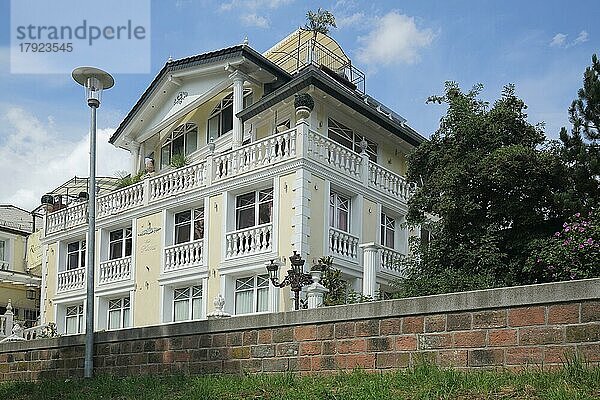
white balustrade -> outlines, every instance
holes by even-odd
[[[165,248],[165,253],[164,272],[169,272],[191,267],[200,266],[203,264],[203,238],[192,242],[173,245]]]
[[[0,270],[4,270],[6,271],[10,270],[10,263],[6,261],[0,261]]]
[[[75,269],[61,272],[58,273],[58,278],[57,291],[61,292],[80,289],[84,288],[86,275],[85,268],[79,268]]]
[[[141,182],[124,188],[98,197],[97,202],[97,216],[100,218],[122,212],[142,205],[144,200],[143,186],[143,182]]]
[[[83,202],[60,210],[52,213],[48,214],[46,232],[49,233],[53,233],[64,229],[68,229],[85,223],[87,222],[87,203]]]
[[[340,230],[332,227],[329,227],[329,248],[330,254],[336,256],[340,256],[354,260],[358,259],[357,258],[357,253],[359,238],[346,232]]]
[[[397,174],[369,160],[369,187],[382,191],[396,198],[406,201],[408,201],[412,192],[411,186],[404,177]]]
[[[214,156],[213,161],[213,181],[221,180],[265,167],[296,156],[296,130],[292,129],[257,141],[243,147]]]
[[[400,262],[405,256],[405,255],[393,249],[386,247],[382,246],[380,250],[381,262],[381,269],[385,271],[400,275],[402,272]]]
[[[308,149],[307,153],[308,157],[313,159],[338,171],[353,178],[360,180],[362,158],[359,154],[316,132],[311,130],[308,136]]]
[[[226,258],[231,258],[261,253],[271,251],[273,239],[272,223],[269,223],[231,232],[226,234]]]
[[[101,262],[99,268],[99,272],[98,283],[103,284],[117,282],[127,280],[131,278],[131,256],[127,256],[127,257]]]
[[[152,201],[175,195],[187,191],[201,187],[205,184],[206,172],[206,164],[203,162],[176,169],[166,174],[151,178],[149,185],[150,191],[149,200]]]

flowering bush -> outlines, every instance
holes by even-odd
[[[546,282],[589,278],[600,276],[600,220],[598,211],[591,211],[587,216],[577,213],[568,221],[564,223],[561,231],[555,233],[552,238],[539,242],[528,261],[527,268],[536,282]]]

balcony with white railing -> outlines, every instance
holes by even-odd
[[[98,284],[105,284],[125,281],[131,279],[132,273],[131,260],[131,256],[127,256],[122,258],[101,262],[99,268]]]
[[[85,287],[86,277],[86,273],[85,268],[78,268],[71,270],[63,271],[58,273],[57,282],[57,292],[63,292],[82,289]]]
[[[344,258],[356,262],[358,254],[358,247],[359,239],[358,237],[341,230],[331,227],[329,229],[329,251],[330,255]]]
[[[273,224],[270,223],[260,225],[242,229],[227,233],[226,236],[226,257],[227,259],[269,252],[272,250],[273,234]]]
[[[374,195],[384,195],[406,202],[412,193],[412,186],[408,184],[404,177],[369,160],[367,154],[360,154],[311,129],[305,124],[301,124],[296,127],[223,153],[210,153],[201,161],[145,179],[141,182],[113,192],[97,197],[98,217],[99,222],[126,212],[152,206],[158,206],[167,199],[207,188],[212,185],[234,180],[246,174],[258,171],[265,172],[287,162],[304,158],[311,161],[314,166],[326,170],[336,177],[343,177],[372,191]],[[51,234],[85,224],[87,220],[87,203],[80,203],[48,214],[46,218],[46,234]],[[247,251],[244,243],[242,253]]]
[[[381,246],[379,251],[380,253],[381,263],[380,267],[382,272],[383,271],[391,274],[400,276],[402,273],[402,269],[400,263],[403,259],[405,255],[398,251],[387,247]]]
[[[203,264],[203,254],[204,240],[200,239],[195,241],[173,245],[165,248],[164,253],[164,272],[170,272],[177,271],[188,268],[202,266]]]
[[[5,271],[9,271],[10,269],[10,263],[8,261],[4,261],[0,260],[0,270]]]

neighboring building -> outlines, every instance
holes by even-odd
[[[34,218],[33,213],[11,205],[0,205],[0,315],[5,314],[7,303],[11,300],[15,320],[24,324],[28,327],[34,325],[39,316],[40,302],[41,267],[42,263],[40,249],[40,230],[43,220],[38,217]]]
[[[364,93],[364,76],[350,61],[335,41],[321,33],[313,43],[312,33],[299,29],[262,55],[244,44],[166,63],[112,136],[109,142],[132,153],[131,175],[145,168],[149,172],[141,182],[97,197],[97,215],[95,291],[97,331],[205,318],[213,309],[213,299],[221,293],[226,300],[225,311],[234,314],[283,311],[291,308],[289,289],[274,289],[266,275],[265,263],[278,257],[284,261],[281,277],[290,266],[288,258],[295,250],[307,260],[306,268],[323,255],[331,255],[346,280],[357,290],[371,295],[378,289],[386,292],[389,282],[400,275],[393,262],[407,252],[407,233],[403,226],[410,189],[405,180],[407,153],[424,140],[404,119]],[[86,204],[80,203],[47,214],[43,242],[46,256],[43,320],[56,322],[60,333],[76,333],[84,330],[85,294]],[[308,93],[314,101],[314,110],[306,118],[294,108],[295,94]],[[170,165],[182,160],[178,155],[186,156],[186,165],[177,169]]]

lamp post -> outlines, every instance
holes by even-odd
[[[100,105],[102,90],[111,88],[114,84],[114,78],[105,71],[91,67],[78,67],[72,71],[72,78],[85,89],[87,103],[91,110],[90,135],[90,156],[88,190],[88,218],[87,257],[87,277],[86,308],[85,352],[84,365],[84,377],[89,379],[93,376],[94,316],[94,287],[95,255],[95,217],[96,195],[95,187],[96,161],[96,110]]]
[[[295,250],[292,256],[289,256],[291,267],[283,281],[279,282],[279,263],[272,259],[266,266],[272,284],[276,287],[282,288],[289,285],[294,293],[294,310],[300,310],[300,300],[299,295],[302,287],[314,283],[311,275],[303,272],[303,266],[305,262]]]

